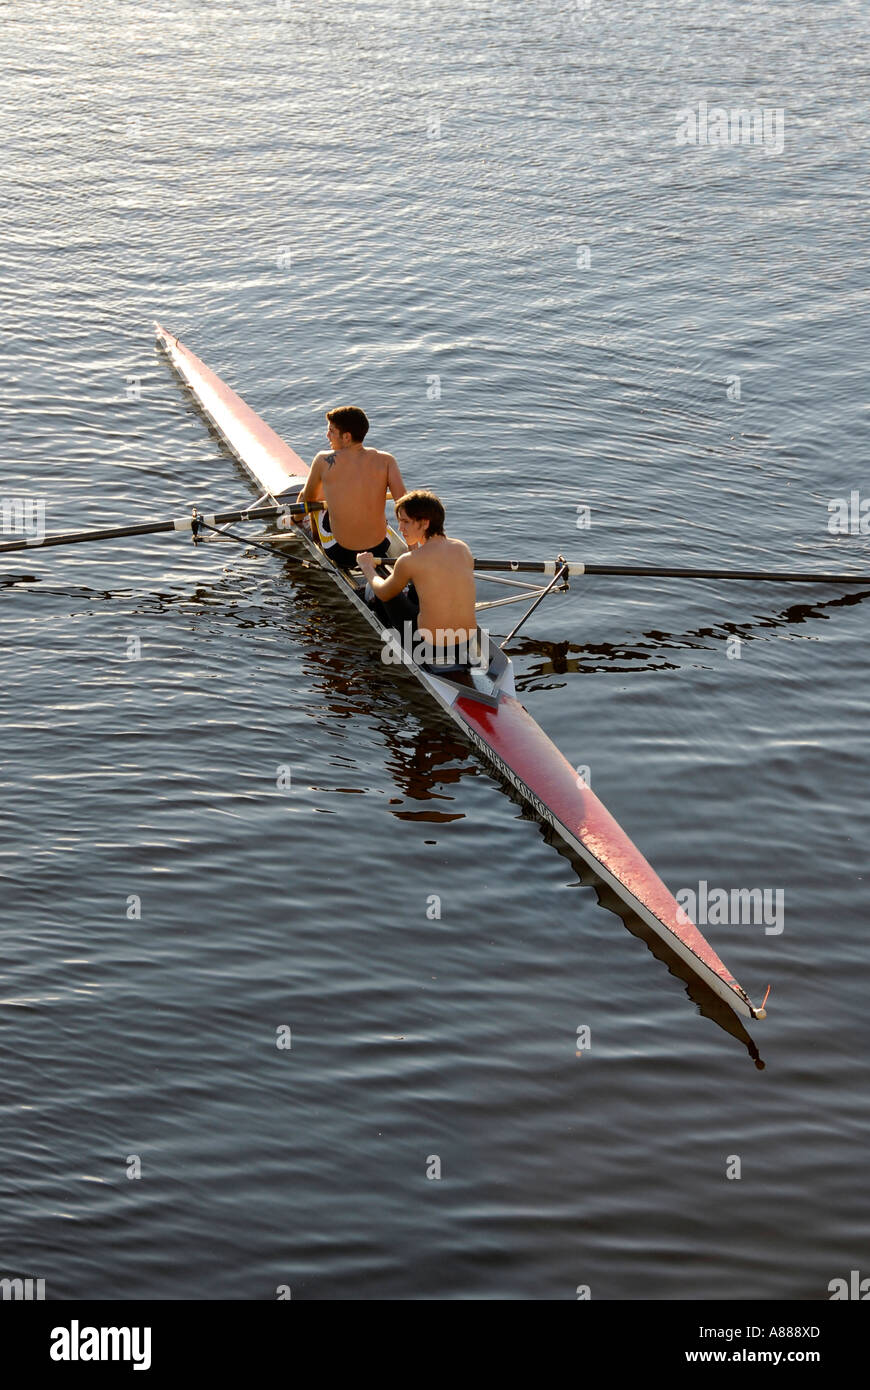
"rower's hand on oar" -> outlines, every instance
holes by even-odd
[[[375,573],[374,562],[374,555],[370,552],[360,552],[356,554],[356,561],[358,566],[368,579],[371,580]]]

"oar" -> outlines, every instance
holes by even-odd
[[[0,553],[39,549],[51,546],[67,545],[167,532],[194,532],[194,539],[202,528],[210,529],[240,521],[274,519],[287,513],[302,515],[305,511],[323,508],[323,503],[293,504],[269,507],[257,507],[201,516],[195,508],[190,516],[174,520],[146,521],[132,525],[51,534],[0,543]]]
[[[603,565],[591,563],[573,562],[567,564],[567,574],[571,577],[595,575],[689,579],[746,580],[781,582],[852,584],[870,585],[870,574],[840,573],[786,572],[755,570],[727,570],[696,568],[675,568]],[[474,569],[479,572],[494,572],[498,571],[550,575],[557,573],[564,566],[562,561],[522,561],[474,559]]]

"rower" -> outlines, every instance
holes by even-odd
[[[397,523],[409,550],[398,558],[388,578],[377,575],[373,553],[359,553],[355,559],[369,582],[376,601],[385,610],[388,623],[403,632],[406,649],[423,642],[423,663],[468,665],[477,636],[473,555],[465,543],[444,533],[445,510],[439,498],[428,490],[415,490],[400,497],[396,504]]]
[[[367,551],[378,557],[387,554],[390,542],[386,532],[385,510],[387,494],[399,499],[406,490],[394,455],[363,445],[370,425],[365,413],[357,407],[339,407],[326,412],[329,449],[316,454],[298,501],[308,503],[323,499],[327,508],[318,524],[324,551],[339,568],[348,569],[355,565],[357,551]]]

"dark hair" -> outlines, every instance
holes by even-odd
[[[427,531],[427,536],[444,535],[445,510],[443,504],[435,494],[428,490],[416,489],[405,494],[395,502],[397,515],[400,507],[408,518],[415,521],[428,520],[429,524]]]
[[[348,406],[332,409],[326,412],[326,417],[330,422],[335,424],[340,431],[350,433],[354,442],[362,442],[369,429],[369,421],[363,410],[357,407]]]

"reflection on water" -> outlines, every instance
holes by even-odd
[[[525,636],[515,639],[509,647],[513,658],[540,658],[537,662],[526,661],[516,671],[517,691],[529,691],[555,687],[555,683],[545,678],[555,675],[677,670],[681,663],[666,660],[664,652],[681,650],[696,651],[737,638],[742,642],[751,642],[763,631],[807,625],[815,620],[827,621],[831,610],[857,605],[870,596],[870,588],[810,602],[793,603],[779,610],[740,621],[729,620],[676,633],[661,629],[647,629],[636,638],[617,643],[553,641]]]

